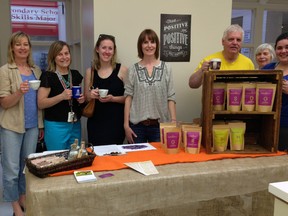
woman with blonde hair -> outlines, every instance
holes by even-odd
[[[77,70],[70,69],[71,57],[69,45],[63,41],[56,41],[50,45],[48,56],[48,70],[41,75],[41,84],[38,93],[38,104],[41,109],[44,109],[44,118],[45,134],[44,139],[48,150],[57,150],[68,149],[75,139],[81,140],[81,123],[80,121],[82,104],[86,101],[82,93],[79,98],[72,98],[72,86],[81,86],[81,84],[83,77]]]
[[[8,46],[8,63],[4,65],[0,68],[0,101],[2,109],[0,113],[1,133],[1,158],[3,173],[3,200],[12,203],[14,215],[19,216],[24,216],[25,200],[25,178],[23,171],[25,164],[25,159],[32,153],[36,151],[37,140],[43,138],[43,125],[42,112],[37,105],[37,91],[30,88],[29,81],[39,79],[41,74],[40,68],[33,63],[32,56],[32,48],[29,36],[23,32],[14,32],[11,37]]]

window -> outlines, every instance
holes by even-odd
[[[283,9],[287,8],[288,1],[271,1],[253,0],[255,1],[247,0],[233,0],[232,11],[232,17],[231,22],[232,24],[236,23],[242,26],[245,33],[243,47],[240,52],[254,60],[254,51],[260,44],[265,43],[270,43],[273,47],[277,37],[284,32],[288,32],[288,11]]]
[[[253,37],[252,39],[251,35],[252,29],[253,11],[251,10],[232,10],[232,19],[231,24],[238,24],[243,28],[244,32],[244,36],[243,43],[241,51],[241,53],[250,58],[253,58],[253,52],[249,45],[251,45]]]
[[[275,41],[275,40],[281,33],[288,32],[288,12],[279,11],[265,10],[263,16],[263,24],[262,39],[262,43],[269,43],[274,45]]]

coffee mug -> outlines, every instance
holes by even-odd
[[[77,99],[78,98],[80,97],[81,93],[81,86],[72,86],[72,97]]]
[[[215,58],[213,59],[211,59],[209,63],[209,68],[212,70],[219,70],[221,66],[221,59]]]

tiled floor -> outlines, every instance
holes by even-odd
[[[10,203],[3,202],[2,199],[3,184],[2,183],[2,167],[0,162],[0,215],[3,216],[12,216],[13,214],[12,208]],[[1,159],[1,152],[0,154],[0,161]]]

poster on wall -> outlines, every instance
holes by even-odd
[[[161,14],[160,44],[160,60],[168,62],[190,62],[190,55],[191,33],[191,15]]]

